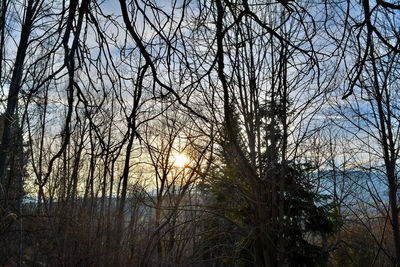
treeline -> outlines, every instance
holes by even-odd
[[[3,0],[0,4],[0,112],[0,266],[400,266],[399,188],[400,86],[400,5],[395,1],[237,1],[69,0]]]

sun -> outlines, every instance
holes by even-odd
[[[190,162],[190,160],[187,155],[186,155],[183,153],[178,153],[180,154],[173,155],[172,158],[173,162],[173,166],[179,168],[183,168],[187,166]]]

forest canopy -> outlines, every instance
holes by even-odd
[[[400,2],[379,0],[370,1],[204,0],[1,0],[0,14],[0,266],[352,266],[400,266],[399,189],[400,109]]]

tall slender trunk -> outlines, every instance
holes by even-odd
[[[376,60],[372,32],[373,34],[373,28],[371,23],[369,1],[365,0],[363,1],[365,17],[367,23],[368,31],[367,40],[369,47],[369,54],[373,70],[373,75],[374,89],[376,97],[376,102],[378,110],[379,124],[379,128],[381,136],[381,142],[383,153],[383,157],[385,164],[387,180],[388,180],[389,197],[391,217],[393,232],[393,240],[395,247],[395,265],[400,267],[400,232],[399,219],[398,217],[399,213],[397,205],[397,181],[395,173],[396,164],[395,153],[395,144],[393,140],[392,127],[386,116],[391,117],[390,113],[386,115],[384,109],[383,91],[388,89],[385,86],[381,89]]]
[[[125,223],[125,208],[127,192],[128,183],[129,177],[130,163],[130,159],[134,140],[135,136],[133,129],[134,129],[134,123],[130,126],[132,127],[128,133],[128,142],[126,150],[125,160],[123,173],[121,178],[122,182],[122,187],[119,202],[116,233],[115,241],[114,260],[113,259],[114,264],[119,265],[121,264],[119,255],[118,250],[120,252],[122,235],[125,233],[124,227]]]
[[[9,89],[3,129],[3,136],[1,137],[0,154],[0,169],[1,185],[4,186],[6,179],[7,158],[10,152],[9,150],[11,139],[11,126],[14,121],[14,117],[18,101],[18,98],[21,86],[21,79],[22,81],[24,63],[27,51],[29,38],[33,23],[33,18],[37,4],[34,0],[28,0],[24,21],[22,28],[13,71]],[[0,191],[0,200],[6,202],[8,192],[4,192],[4,196],[2,196],[3,190],[2,188]]]

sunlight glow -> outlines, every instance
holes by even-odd
[[[172,156],[173,160],[173,166],[179,168],[183,168],[187,166],[190,162],[190,160],[185,154],[181,153],[177,154]]]

